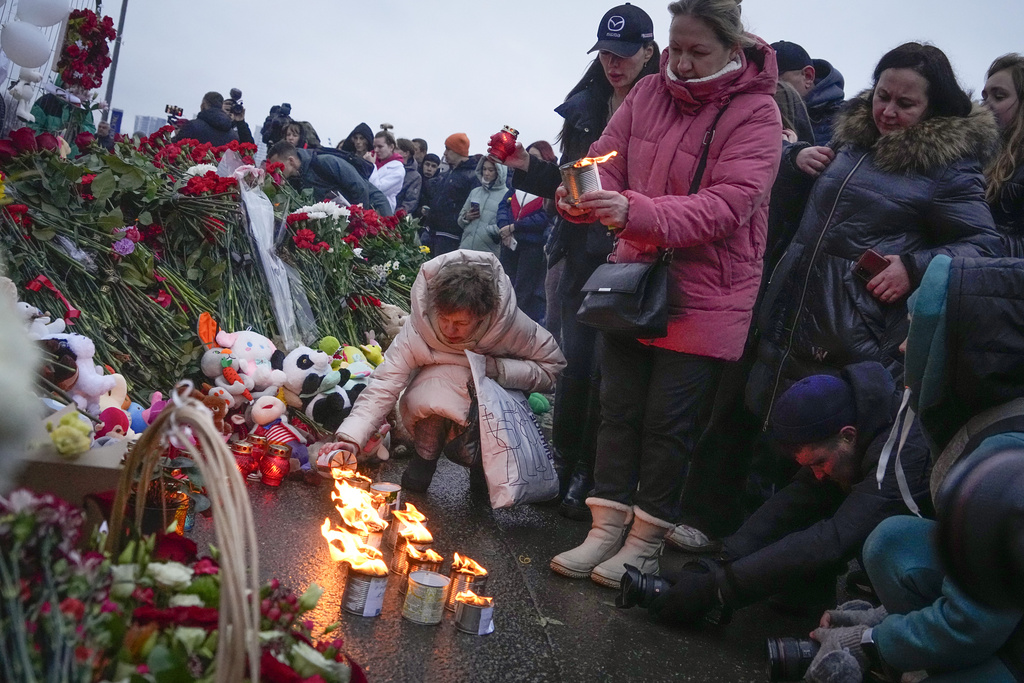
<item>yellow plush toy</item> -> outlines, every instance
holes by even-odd
[[[379,366],[383,361],[383,351],[381,345],[375,340],[375,333],[371,330],[366,333],[367,343],[359,346],[365,357],[368,362],[375,367]]]

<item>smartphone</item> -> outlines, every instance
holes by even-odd
[[[854,266],[854,274],[866,282],[871,280],[889,266],[889,261],[883,256],[872,249],[867,249],[862,255]]]
[[[480,206],[478,202],[471,202],[470,204],[471,210],[479,210]]]

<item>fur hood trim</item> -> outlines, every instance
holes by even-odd
[[[835,138],[839,146],[849,144],[873,150],[875,164],[880,170],[891,173],[924,173],[937,168],[943,168],[963,159],[976,159],[984,166],[998,149],[999,133],[993,114],[976,103],[967,117],[932,117],[909,128],[881,137],[874,123],[871,111],[871,90],[866,90],[848,103],[837,120]]]

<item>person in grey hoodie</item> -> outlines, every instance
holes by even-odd
[[[500,256],[501,240],[497,223],[497,212],[507,191],[506,181],[507,171],[506,166],[496,164],[483,156],[476,166],[476,175],[481,185],[471,191],[459,215],[458,222],[463,229],[460,248],[481,251],[489,251],[496,256]]]

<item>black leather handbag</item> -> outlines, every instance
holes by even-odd
[[[606,263],[599,266],[589,278],[581,290],[587,295],[577,313],[577,319],[580,323],[604,332],[642,339],[653,339],[667,336],[669,272],[673,249],[659,250],[659,257],[652,262]],[[698,191],[706,165],[716,125],[727,107],[721,107],[703,141],[703,150],[688,195]]]

